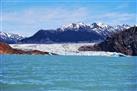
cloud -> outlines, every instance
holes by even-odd
[[[16,22],[26,24],[31,24],[44,22],[55,21],[59,20],[62,21],[67,20],[65,21],[75,20],[73,21],[77,20],[82,19],[89,14],[86,13],[88,13],[86,9],[87,8],[80,8],[72,10],[68,9],[58,8],[53,8],[51,9],[29,9],[21,11],[15,12],[5,13],[1,14],[3,15],[2,17],[2,21],[5,22],[7,21],[12,22]]]
[[[67,24],[71,22],[85,21],[83,20],[88,16],[88,12],[86,8],[69,9],[65,8],[66,9],[62,8],[38,8],[40,9],[36,8],[28,8],[30,9],[26,9],[21,11],[7,12],[3,12],[2,15],[2,19],[0,21],[1,21],[3,26],[3,30],[1,31],[9,30],[8,32],[12,30],[13,32],[17,31],[15,32],[22,32],[23,35],[26,33],[24,32],[28,33],[32,33],[32,31],[36,31],[42,28],[47,28],[45,29],[52,28],[56,28],[60,26],[58,25]],[[15,27],[19,29],[12,28]],[[21,30],[23,31],[18,31]],[[23,29],[25,30],[22,30]],[[31,31],[28,31],[29,30]]]
[[[61,26],[62,25],[74,22],[83,22],[87,23],[98,22],[102,22],[110,24],[115,24],[130,23],[134,23],[136,22],[135,18],[137,17],[136,14],[132,13],[122,13],[116,12],[102,13],[98,13],[91,9],[85,8],[86,7],[81,7],[79,8],[32,8],[24,9],[19,11],[19,10],[12,12],[2,12],[2,19],[0,20],[2,23],[3,28],[2,29],[1,31],[13,32],[22,34],[23,35],[31,35],[37,31],[42,28],[47,29],[51,28],[53,29]]]
[[[135,24],[136,22],[136,16],[137,18],[136,14],[132,13],[125,13],[115,12],[112,12],[108,13],[102,14],[102,16],[97,16],[97,20],[100,21],[98,20],[103,21],[108,22],[108,23],[113,25],[122,24]]]

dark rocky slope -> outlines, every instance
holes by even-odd
[[[22,40],[21,39],[21,43],[43,43],[41,44],[48,43],[64,43],[75,42],[73,43],[82,42],[91,42],[103,40],[103,37],[96,33],[97,32],[91,31],[87,31],[83,29],[80,31],[81,30],[77,31],[70,31],[72,30],[65,31],[49,30],[41,30],[37,32],[37,33],[32,36],[28,38],[26,38]]]
[[[79,48],[79,51],[104,51],[115,52],[119,52],[124,54],[129,55],[137,56],[137,27],[132,27],[128,29],[114,34],[113,33],[112,37],[109,37],[104,41],[100,43],[93,46],[83,46]]]

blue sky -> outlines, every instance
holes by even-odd
[[[127,24],[132,25],[136,24],[137,19],[136,8],[137,8],[136,4],[137,4],[136,0],[1,0],[1,12],[0,17],[1,15],[0,23],[1,21],[1,27],[0,31],[16,33],[26,36],[32,35],[40,29],[55,29],[64,25],[72,23],[82,22],[86,23],[91,24],[94,22],[100,22],[112,25],[123,24]]]

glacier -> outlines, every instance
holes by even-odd
[[[17,49],[28,50],[37,50],[44,51],[57,54],[60,55],[66,55],[70,56],[68,55],[72,56],[70,55],[85,56],[108,56],[112,57],[127,56],[121,53],[113,52],[96,51],[79,51],[78,48],[82,46],[94,45],[96,43],[64,43],[62,44],[10,44],[10,46]]]

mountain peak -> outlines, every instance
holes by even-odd
[[[100,22],[98,23],[97,24],[97,25],[103,28],[106,28],[110,26],[108,25]]]
[[[94,22],[94,23],[91,24],[91,27],[94,28],[99,28],[98,24]]]
[[[123,24],[122,26],[126,29],[130,28],[131,26],[127,24]]]
[[[117,25],[116,24],[115,29],[121,30],[125,29],[129,29],[131,26],[127,24],[123,24],[121,25]]]
[[[77,29],[75,30],[79,29],[81,27],[91,26],[89,25],[88,25],[82,22],[77,22],[79,23],[72,23],[67,25],[63,25],[60,29],[64,31],[65,30]]]
[[[0,41],[2,42],[3,41],[9,43],[15,43],[19,40],[23,39],[23,37],[17,34],[9,33],[7,33],[0,31]]]
[[[120,30],[127,29],[131,27],[132,26],[130,26],[126,24],[113,26],[105,24],[106,23],[100,23],[102,22],[97,23],[95,22],[91,24],[86,24],[82,22],[77,22],[79,23],[73,23],[66,25],[65,25],[60,28],[58,28],[58,30],[63,31],[69,31],[67,30],[76,31],[84,31],[82,30],[86,31],[84,30],[89,31],[94,31],[99,33],[102,34],[108,35],[110,31],[111,32],[115,32],[116,29],[117,31]]]

